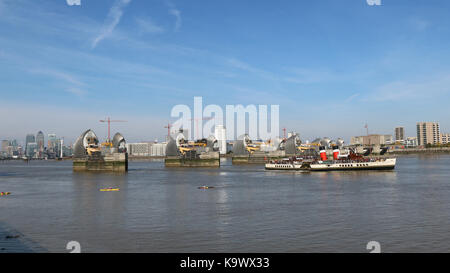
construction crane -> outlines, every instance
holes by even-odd
[[[195,121],[196,123],[196,137],[199,138],[200,138],[199,130],[199,126],[198,124],[199,120],[211,120],[215,118],[213,117],[207,117],[203,118],[198,118],[188,119],[191,121]]]
[[[170,129],[174,126],[172,124],[168,123],[167,126],[165,126],[163,127],[168,129],[168,135],[167,133],[168,139],[169,141],[170,137]]]
[[[106,142],[102,143],[103,147],[104,146],[112,147],[112,144],[110,136],[110,123],[113,122],[128,122],[124,120],[111,120],[109,116],[108,118],[105,118],[105,120],[100,120],[100,122],[105,123],[107,122],[108,124],[108,137]]]
[[[286,128],[281,129],[283,130],[283,135],[284,135],[283,139],[286,140]]]

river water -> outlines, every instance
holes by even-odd
[[[82,252],[368,252],[365,247],[370,240],[380,242],[382,252],[450,252],[450,155],[426,156],[399,156],[395,171],[367,171],[304,173],[292,171],[265,171],[262,165],[232,166],[230,160],[223,160],[221,168],[213,169],[204,168],[198,169],[165,168],[163,161],[143,162],[130,161],[128,174],[92,173],[72,173],[72,162],[34,161],[28,164],[21,161],[0,162],[0,191],[13,192],[8,196],[0,196],[0,252],[68,252],[65,245],[70,241],[80,242]],[[104,187],[119,187],[119,192],[99,192]],[[215,189],[203,190],[197,188],[205,184]],[[15,238],[5,236],[20,236]]]

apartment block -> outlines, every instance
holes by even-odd
[[[417,133],[418,145],[435,144],[439,143],[441,137],[439,123],[437,122],[418,122],[417,125]]]

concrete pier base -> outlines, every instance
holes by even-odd
[[[128,153],[114,153],[103,156],[95,158],[92,157],[78,158],[73,159],[73,171],[95,171],[118,172],[128,172]]]
[[[257,151],[253,153],[246,155],[236,155],[232,157],[232,164],[236,165],[241,164],[265,164],[267,161],[272,160],[276,160],[281,159],[286,157],[295,156],[293,155],[287,155],[284,151],[264,152]]]
[[[165,159],[165,166],[168,167],[220,167],[220,156],[219,152],[207,152],[209,153],[204,153],[195,158],[186,158],[182,156],[167,156]]]

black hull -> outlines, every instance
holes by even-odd
[[[359,171],[378,170],[394,170],[395,166],[385,166],[381,167],[365,167],[343,168],[323,169],[318,169],[304,168],[300,169],[286,168],[287,169],[279,168],[265,168],[266,170],[285,171],[307,171],[320,172],[339,171]]]
[[[395,166],[387,166],[385,167],[358,167],[350,168],[352,167],[346,168],[342,168],[324,169],[309,169],[309,171],[313,171],[317,172],[322,171],[350,171],[369,170],[391,170],[395,169]]]

